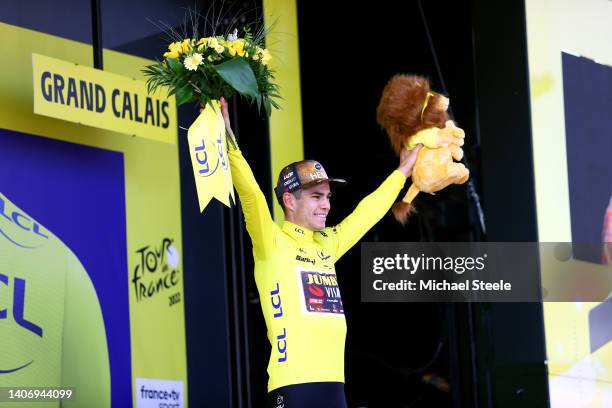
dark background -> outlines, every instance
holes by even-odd
[[[423,11],[430,29],[443,78],[439,77],[421,13],[417,1],[402,2],[378,1],[376,7],[352,6],[347,2],[298,1],[298,6],[305,151],[305,157],[321,161],[330,175],[347,179],[350,184],[333,195],[329,224],[334,225],[351,212],[361,198],[376,188],[400,162],[389,145],[387,135],[376,123],[376,108],[383,88],[388,80],[397,73],[413,73],[429,77],[433,90],[449,94],[455,119],[466,132],[466,150],[473,176],[478,174],[477,163],[471,159],[475,156],[474,111],[474,90],[469,6],[462,2],[425,1]],[[357,245],[336,264],[348,326],[346,349],[346,390],[350,406],[385,407],[451,406],[450,394],[423,380],[423,375],[432,374],[450,383],[450,363],[447,339],[448,322],[446,306],[435,304],[390,304],[360,303],[360,251]],[[471,236],[465,186],[453,186],[434,196],[419,194],[415,204],[419,212],[404,229],[389,214],[364,237],[363,241],[470,241]]]

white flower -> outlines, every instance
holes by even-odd
[[[197,67],[202,63],[203,59],[203,55],[199,53],[195,53],[190,56],[185,58],[184,62],[184,66],[189,70],[193,71],[197,70]]]
[[[230,41],[236,41],[238,39],[237,35],[238,31],[237,28],[235,28],[232,33],[231,33],[227,36],[227,40]]]

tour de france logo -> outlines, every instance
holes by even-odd
[[[168,306],[172,306],[181,302],[181,271],[179,267],[180,255],[173,238],[165,237],[157,244],[144,245],[136,251],[136,256],[137,262],[133,269],[131,282],[137,303],[150,299],[167,296]]]
[[[209,177],[215,174],[219,168],[226,170],[229,168],[229,163],[226,149],[223,137],[223,132],[219,132],[217,138],[212,140],[204,138],[202,139],[202,143],[194,148],[193,154],[197,165],[197,174],[201,177]]]

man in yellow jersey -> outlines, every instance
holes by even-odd
[[[411,151],[402,151],[399,167],[372,193],[362,200],[353,212],[335,227],[326,227],[326,218],[330,210],[330,182],[343,183],[344,180],[330,179],[319,162],[306,160],[290,164],[281,171],[275,191],[285,214],[285,223],[279,228],[271,217],[265,198],[256,181],[250,168],[239,149],[230,149],[229,155],[233,181],[240,197],[248,231],[252,241],[255,264],[255,278],[272,349],[268,367],[268,407],[281,408],[309,407],[346,408],[344,389],[344,352],[346,325],[334,264],[347,251],[389,210],[411,173],[420,145]],[[232,134],[226,103],[223,99],[221,105],[227,131]]]

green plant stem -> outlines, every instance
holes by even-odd
[[[197,85],[195,85],[190,79],[188,82],[194,89],[198,94],[202,94],[202,92]]]
[[[231,144],[232,148],[232,150],[237,150],[238,148],[235,136],[231,130],[227,130],[226,128],[226,135],[227,141]]]

